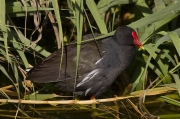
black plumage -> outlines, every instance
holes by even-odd
[[[135,45],[142,46],[136,37],[135,31],[131,28],[127,26],[122,27],[118,27],[113,37],[109,37],[104,39],[98,40],[97,43],[94,41],[87,43],[81,44],[81,50],[78,70],[78,74],[76,88],[74,92],[74,82],[76,70],[76,45],[69,45],[64,47],[64,53],[62,61],[61,70],[60,69],[60,65],[61,49],[54,52],[48,58],[44,59],[42,63],[34,67],[28,74],[27,79],[37,83],[41,83],[56,82],[55,85],[59,88],[64,91],[71,92],[75,93],[78,95],[90,96],[97,97],[103,93],[114,81],[120,73],[126,69],[133,60],[136,54],[136,50]],[[92,35],[87,35],[82,38],[87,39],[92,38]]]

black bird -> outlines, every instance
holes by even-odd
[[[87,43],[81,44],[81,50],[79,63],[78,72],[77,82],[75,88],[75,93],[74,90],[74,83],[76,71],[76,45],[69,45],[64,47],[64,53],[62,61],[61,70],[60,67],[61,49],[57,50],[48,57],[44,59],[42,63],[34,67],[28,74],[27,80],[30,80],[37,83],[41,83],[56,82],[55,85],[63,91],[70,92],[80,95],[88,96],[96,98],[102,94],[114,81],[129,65],[132,62],[136,55],[136,50],[135,45],[139,47],[143,47],[139,41],[136,32],[131,28],[127,26],[118,27],[113,37],[109,37],[104,39],[98,40],[97,43],[94,41]],[[85,39],[92,38],[92,35],[87,35],[82,38]]]

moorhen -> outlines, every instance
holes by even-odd
[[[63,91],[70,92],[80,95],[88,96],[96,98],[102,94],[114,81],[129,65],[132,62],[136,55],[136,50],[135,45],[139,47],[143,47],[139,41],[136,32],[131,28],[127,26],[118,27],[114,35],[111,37],[99,40],[96,42],[94,41],[82,44],[81,47],[80,57],[78,70],[78,74],[75,91],[74,90],[74,86],[76,70],[76,45],[69,45],[64,47],[64,53],[62,61],[61,70],[60,67],[61,49],[56,51],[42,61],[42,63],[34,67],[28,74],[27,80],[30,80],[37,83],[41,83],[56,82],[55,85]],[[93,35],[87,35],[82,38],[85,39],[93,38]]]

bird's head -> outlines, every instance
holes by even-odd
[[[113,38],[119,45],[128,46],[136,45],[138,47],[142,49],[144,49],[144,48],[140,41],[139,40],[135,30],[128,26],[121,26],[123,27],[118,27],[116,30],[115,34],[114,34]]]

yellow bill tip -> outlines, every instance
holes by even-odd
[[[140,49],[145,50],[144,46],[140,46]]]

